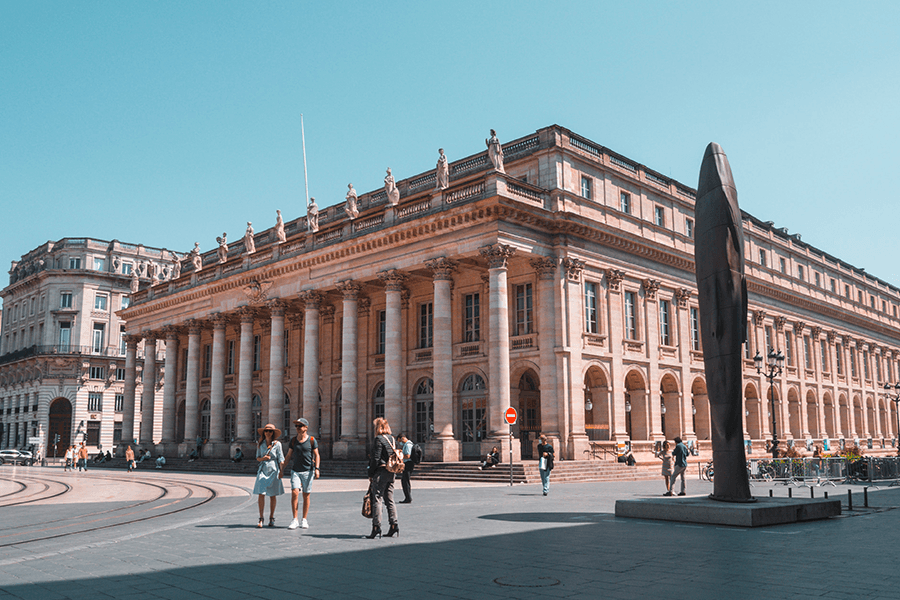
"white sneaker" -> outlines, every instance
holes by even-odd
[[[288,529],[292,530],[296,529],[301,526],[300,525],[297,519],[293,519],[290,523],[288,527]]]
[[[309,527],[307,520],[308,519],[303,518],[300,523],[300,528],[306,529],[310,528]]]

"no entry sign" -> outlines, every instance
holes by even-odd
[[[510,424],[515,424],[517,417],[517,412],[515,408],[510,407],[506,410],[505,415],[506,422]]]

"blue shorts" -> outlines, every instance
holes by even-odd
[[[310,494],[315,471],[314,469],[306,472],[298,472],[291,470],[291,489],[294,490],[301,489],[304,494]]]

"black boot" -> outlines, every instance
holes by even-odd
[[[381,527],[379,526],[373,525],[372,531],[370,535],[366,536],[369,539],[373,539],[376,537],[381,538],[382,536]]]
[[[399,538],[399,525],[395,523],[396,524],[391,524],[389,529],[387,533],[386,532],[386,537],[393,537],[395,533]]]

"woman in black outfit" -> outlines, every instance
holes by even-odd
[[[391,429],[387,421],[383,418],[376,418],[373,423],[375,430],[375,438],[369,460],[368,473],[372,495],[372,515],[373,527],[369,539],[381,536],[381,506],[382,498],[387,508],[390,528],[385,535],[390,538],[395,534],[399,535],[399,529],[393,495],[394,474],[385,469],[389,455],[397,445],[391,433]]]

